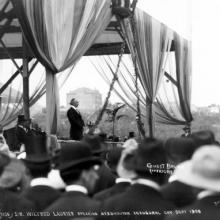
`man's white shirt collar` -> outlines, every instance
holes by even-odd
[[[157,182],[151,181],[153,180],[139,178],[139,179],[134,180],[133,179],[132,184],[140,184],[151,187],[152,188],[158,191],[160,190],[160,188],[159,184],[155,183]]]
[[[66,189],[64,189],[68,192],[73,191],[81,192],[85,194],[88,194],[88,190],[83,186],[79,185],[70,185],[66,186]]]
[[[117,178],[115,182],[117,185],[117,183],[126,182],[131,183],[131,179],[121,178]]]
[[[217,194],[217,193],[212,191],[206,190],[205,190],[201,192],[197,195],[197,199],[202,199],[209,196]]]
[[[40,185],[48,186],[53,188],[53,185],[48,178],[42,177],[38,178],[35,178],[31,180],[30,185],[32,187]]]
[[[75,106],[71,105],[69,106],[78,112],[77,108]]]

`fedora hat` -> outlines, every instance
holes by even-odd
[[[177,167],[174,173],[174,175],[178,181],[182,182],[189,185],[199,188],[206,189],[213,191],[220,192],[220,149],[218,146],[212,145],[207,145],[198,149],[193,155],[191,159],[182,163],[178,166]]]
[[[141,172],[148,173],[151,171],[148,168],[147,164],[155,165],[155,166],[167,163],[165,151],[163,147],[163,143],[160,141],[155,139],[147,138],[149,139],[145,138],[138,146],[138,148],[129,154],[124,158],[124,164],[125,168],[129,170],[133,170],[137,172]]]
[[[25,148],[26,155],[25,162],[34,163],[44,163],[50,161],[52,158],[50,154],[46,144],[47,140],[47,137],[45,132],[38,131],[31,129],[30,129],[25,136],[24,140]]]
[[[101,164],[101,160],[97,157],[93,156],[92,152],[90,148],[85,142],[81,141],[78,141],[74,142],[65,142],[61,145],[60,158],[58,169],[62,171],[70,168],[74,168],[80,165],[89,164],[93,165],[97,164]]]
[[[9,189],[14,187],[17,185],[21,182],[25,172],[25,167],[23,163],[19,160],[15,158],[11,158],[9,164],[5,166],[1,176],[0,177],[0,187]]]

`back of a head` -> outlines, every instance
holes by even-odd
[[[125,158],[124,162],[126,169],[134,170],[138,175],[140,178],[144,178],[151,179],[156,182],[160,184],[161,184],[165,181],[166,173],[161,171],[161,167],[164,167],[167,161],[165,151],[163,147],[163,143],[160,141],[156,139],[147,138],[140,142],[139,146],[138,147],[134,152],[133,150],[133,155],[129,155]]]
[[[120,159],[123,148],[121,147],[115,147],[117,148],[112,148],[107,154],[106,156],[107,164],[113,173],[117,175],[116,169]]]
[[[199,147],[200,147],[204,145],[210,145],[215,143],[215,138],[214,133],[210,130],[200,130],[202,131],[193,132],[190,137],[194,140],[198,148]]]
[[[164,147],[169,161],[175,164],[177,164],[183,161],[190,159],[197,147],[195,142],[192,138],[188,137],[178,137],[176,138],[170,138],[165,142]]]
[[[104,150],[103,146],[101,142],[101,138],[97,135],[92,135],[88,134],[84,136],[82,140],[84,142],[90,147],[93,155],[100,156],[100,155]]]

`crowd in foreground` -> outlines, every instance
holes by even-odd
[[[63,141],[61,147],[52,153],[47,150],[46,139],[46,134],[40,131],[30,130],[25,137],[25,154],[14,156],[7,148],[4,137],[0,134],[0,219],[86,219],[109,219],[184,220],[190,219],[197,220],[219,220],[220,212],[220,147],[211,131],[198,131],[187,137],[181,137],[169,138],[163,141],[151,138],[139,140],[132,138],[126,141],[123,146],[108,148],[99,135],[85,135],[81,141]]]

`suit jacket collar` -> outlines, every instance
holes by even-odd
[[[161,200],[162,196],[161,192],[149,186],[143,184],[135,183],[136,184],[132,184],[127,191],[128,194],[132,196],[136,196],[136,195],[140,196],[144,198],[145,197],[150,197],[155,198],[156,196],[159,200],[160,198]]]

